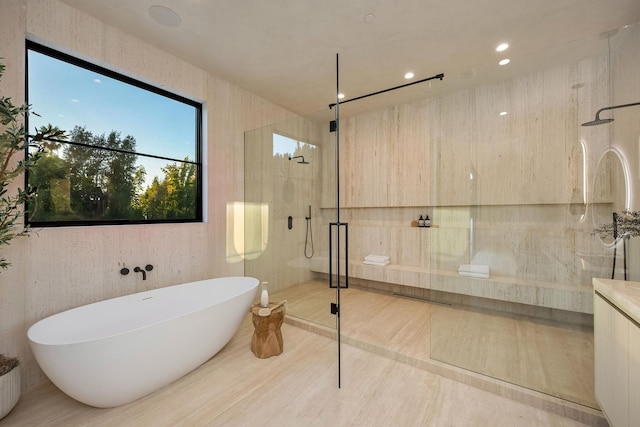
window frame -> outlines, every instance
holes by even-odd
[[[26,40],[25,51],[25,98],[27,105],[29,101],[29,51],[36,52],[71,65],[76,66],[132,86],[170,99],[194,107],[196,111],[195,130],[195,160],[187,162],[182,159],[177,159],[140,152],[130,152],[119,149],[119,152],[140,156],[166,160],[179,164],[187,163],[196,165],[196,196],[195,217],[186,219],[111,219],[89,220],[41,221],[29,220],[29,206],[25,208],[24,223],[29,226],[41,228],[79,226],[120,225],[127,225],[177,223],[204,223],[203,202],[204,196],[203,175],[204,165],[202,161],[203,145],[203,103],[190,99],[154,85],[66,53],[30,40]],[[26,171],[24,179],[24,188],[28,188],[29,176],[29,171]],[[108,151],[115,151],[102,147],[89,145],[92,149],[102,149]],[[25,129],[29,130],[28,114],[25,118]],[[74,145],[73,141],[56,141],[65,144]],[[28,143],[24,153],[26,157],[29,152]],[[34,110],[37,114],[37,105]],[[75,145],[88,145],[76,143]],[[71,128],[64,131],[70,132]]]

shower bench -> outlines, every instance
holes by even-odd
[[[593,314],[593,298],[591,284],[582,285],[543,282],[527,280],[515,277],[492,275],[489,279],[473,278],[459,276],[457,271],[438,270],[406,265],[390,264],[385,267],[380,267],[367,265],[358,260],[350,260],[348,266],[349,277],[371,281],[439,291],[510,302],[588,314]],[[329,274],[328,257],[315,257],[311,267],[312,271],[325,274]]]

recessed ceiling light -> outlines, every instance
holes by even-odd
[[[365,23],[371,23],[375,21],[376,17],[373,13],[369,13],[365,14],[363,19]]]
[[[505,50],[509,48],[509,44],[507,43],[502,43],[496,47],[496,51],[499,52],[505,51]]]
[[[338,99],[342,99],[346,96],[342,93],[339,93],[338,95]]]
[[[167,7],[158,5],[155,5],[150,7],[148,11],[150,16],[157,22],[160,24],[171,27],[178,27],[181,23],[181,17],[173,10]]]
[[[412,72],[407,72],[404,77],[406,78],[404,79],[410,79],[414,77],[414,73]]]
[[[504,59],[500,61],[499,60],[499,65],[505,65],[510,63],[510,59]]]

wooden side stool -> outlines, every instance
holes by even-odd
[[[285,305],[281,305],[273,310],[268,316],[260,316],[258,313],[261,307],[258,303],[251,308],[254,331],[251,344],[251,349],[256,357],[264,359],[273,356],[280,355],[283,351],[283,340],[281,330],[281,326],[283,322],[285,313]],[[269,308],[276,306],[276,303],[270,303]]]

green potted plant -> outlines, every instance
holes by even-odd
[[[0,96],[0,237],[0,245],[6,245],[15,237],[28,235],[29,231],[28,226],[24,226],[21,220],[26,213],[25,206],[35,195],[35,189],[29,186],[25,188],[18,188],[16,195],[9,192],[9,187],[15,179],[34,167],[45,151],[47,141],[66,138],[65,132],[50,125],[40,127],[33,135],[28,135],[24,123],[25,116],[30,112],[30,106],[25,104],[18,106],[14,105],[11,98]],[[5,257],[0,257],[0,269],[6,269],[10,264]],[[26,152],[27,147],[31,148],[27,157],[17,160],[13,157],[17,154]],[[0,63],[0,80],[6,67]]]
[[[9,244],[13,238],[28,235],[30,229],[24,225],[23,219],[26,213],[27,202],[35,196],[35,189],[28,186],[16,190],[9,189],[15,178],[22,177],[24,173],[33,167],[45,151],[45,142],[51,139],[65,139],[65,132],[49,125],[37,129],[33,135],[28,135],[24,124],[26,116],[30,111],[30,106],[25,104],[16,107],[9,97],[0,96],[0,246]],[[15,406],[19,397],[21,388],[19,363],[18,359],[0,354],[0,420]],[[4,257],[0,255],[0,272],[7,269],[10,265],[9,261]],[[0,79],[4,74],[5,66],[0,62]],[[22,155],[30,148],[28,155]]]

